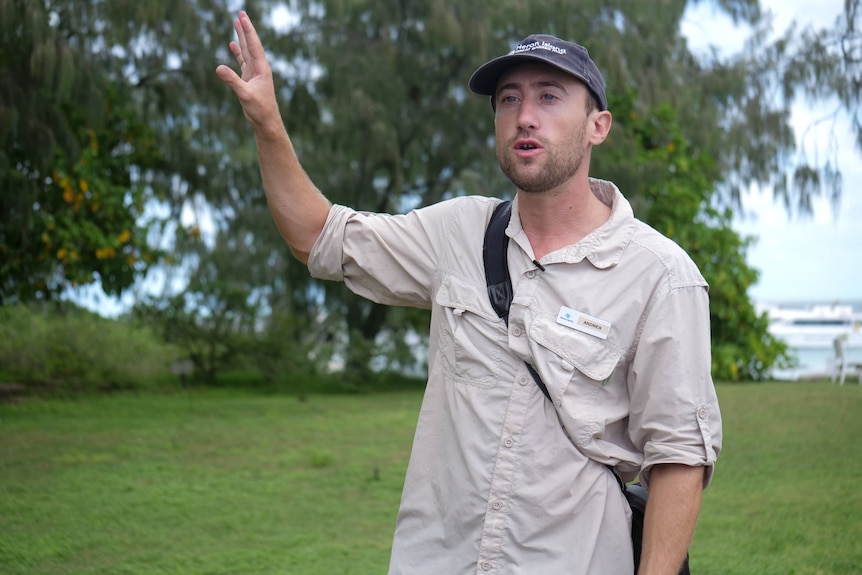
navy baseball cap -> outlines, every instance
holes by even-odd
[[[546,63],[571,75],[583,83],[596,98],[602,111],[608,109],[603,76],[591,58],[586,48],[573,42],[565,41],[551,35],[533,34],[524,39],[508,54],[490,60],[475,71],[469,81],[469,88],[476,94],[494,97],[500,77],[510,68],[516,65],[536,61]]]

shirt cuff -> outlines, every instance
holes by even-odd
[[[349,220],[356,212],[349,208],[339,205],[332,205],[323,229],[314,244],[309,255],[308,268],[312,277],[323,280],[336,281],[344,281],[343,265],[344,257],[344,231]]]

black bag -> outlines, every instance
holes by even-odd
[[[486,230],[483,248],[483,255],[488,295],[495,312],[508,324],[509,309],[513,296],[513,289],[509,273],[507,256],[508,238],[505,233],[511,214],[511,202],[505,200],[495,208]],[[628,502],[632,512],[632,526],[631,531],[634,553],[635,574],[637,574],[641,555],[644,519],[648,492],[640,483],[626,485],[611,466],[607,467],[616,479]],[[528,363],[524,363],[545,397],[551,400],[548,390],[537,371]],[[688,553],[678,575],[690,575]]]
[[[642,548],[643,530],[643,526],[648,493],[646,489],[638,483],[628,485],[623,484],[624,493],[632,511],[632,524],[631,531],[633,544],[634,556],[635,574],[638,570]],[[688,557],[687,555],[680,575],[688,575]]]

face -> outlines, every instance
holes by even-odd
[[[558,188],[568,182],[583,168],[593,137],[588,131],[595,112],[589,113],[587,103],[590,96],[585,86],[570,75],[544,64],[536,63],[514,67],[501,76],[495,98],[496,154],[502,170],[518,189],[528,193],[541,193]]]

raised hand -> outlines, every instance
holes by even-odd
[[[245,115],[256,131],[269,129],[282,130],[283,126],[275,94],[272,71],[255,28],[246,12],[241,11],[234,23],[238,41],[232,41],[229,46],[239,65],[241,76],[228,66],[224,65],[217,66],[216,73],[221,80],[234,91],[239,100]]]

